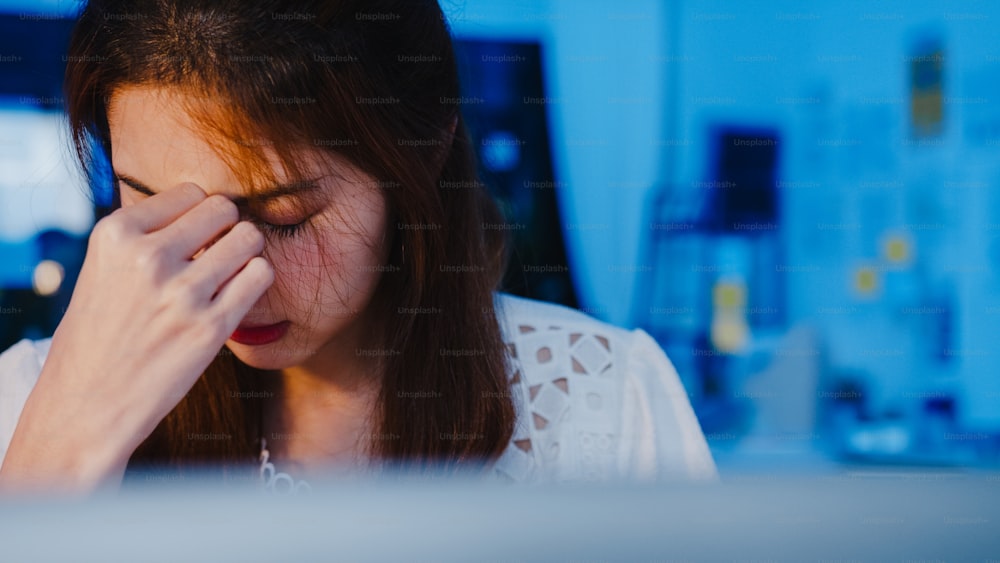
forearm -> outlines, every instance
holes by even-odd
[[[64,403],[62,409],[52,395],[47,393],[40,381],[26,402],[0,470],[0,493],[61,494],[88,494],[105,489],[118,489],[133,448],[116,433],[110,419],[106,421]]]

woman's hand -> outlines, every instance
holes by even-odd
[[[101,486],[118,486],[131,454],[188,392],[275,276],[269,263],[261,255],[265,237],[250,222],[240,222],[237,205],[221,195],[208,196],[195,184],[184,184],[118,210],[98,222],[90,236],[87,254],[67,311],[54,334],[49,353],[38,380],[25,405],[0,472],[0,487],[22,488],[26,485],[86,492]]]

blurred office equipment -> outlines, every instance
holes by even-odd
[[[910,108],[910,119],[911,131],[914,138],[925,138],[939,136],[944,130],[944,71],[946,58],[942,43],[942,38],[933,33],[929,34],[924,33],[917,38],[912,48],[912,55],[909,60]]]
[[[749,424],[746,401],[737,401],[740,382],[736,381],[750,347],[784,329],[785,304],[782,272],[781,205],[777,184],[781,139],[777,131],[724,124],[711,127],[709,156],[704,179],[693,182],[687,190],[672,186],[662,187],[653,193],[645,223],[649,226],[645,262],[658,265],[649,273],[639,277],[637,294],[648,297],[635,303],[634,321],[663,342],[681,372],[688,375],[688,387],[693,387],[699,419],[708,433],[729,436]]]
[[[644,259],[657,264],[650,275],[639,276],[633,321],[656,335],[678,366],[715,452],[751,456],[782,441],[806,457],[819,454],[841,461],[929,465],[996,465],[1000,460],[1000,359],[995,342],[1000,296],[997,273],[1000,217],[1000,81],[997,72],[1000,50],[988,41],[990,25],[1000,14],[997,7],[963,1],[943,13],[931,2],[887,2],[876,8],[860,2],[806,8],[781,1],[764,13],[719,2],[677,5],[673,15],[677,32],[665,57],[671,64],[676,112],[663,137],[695,141],[666,145],[664,159],[678,164],[650,192],[644,212]],[[738,130],[773,139],[778,161],[767,176],[768,150],[746,151],[746,159],[727,155],[730,147],[747,143]],[[742,182],[717,172],[726,162],[743,171]],[[730,232],[740,223],[770,236]],[[770,191],[753,192],[754,178],[763,178]],[[786,404],[774,410],[776,393]]]
[[[576,307],[578,303],[568,264],[563,232],[564,224],[558,198],[566,184],[557,180],[551,163],[548,107],[550,103],[541,64],[542,57],[541,46],[536,42],[497,41],[463,39],[456,42],[462,89],[462,108],[478,153],[481,177],[500,203],[507,219],[507,225],[494,225],[487,228],[504,228],[510,234],[513,250],[504,283],[505,289],[515,294]]]

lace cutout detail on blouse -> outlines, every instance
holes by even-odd
[[[260,470],[261,485],[264,491],[272,494],[281,495],[298,494],[302,492],[309,492],[313,488],[306,481],[302,480],[297,481],[287,473],[277,471],[275,465],[269,461],[270,455],[266,445],[266,439],[261,437]]]
[[[523,405],[518,401],[518,424],[510,445],[495,470],[517,481],[532,477],[551,477],[560,481],[575,477],[596,481],[608,478],[614,471],[612,464],[619,441],[617,419],[614,415],[614,405],[618,404],[620,391],[614,377],[615,358],[610,339],[604,335],[558,326],[539,326],[532,324],[518,324],[507,345],[514,368],[509,381],[513,391],[519,391],[524,398]],[[534,475],[542,467],[554,468],[554,475]]]

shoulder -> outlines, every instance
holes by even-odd
[[[18,391],[31,389],[36,382],[48,353],[51,343],[51,338],[37,340],[23,339],[0,353],[0,398],[7,398]]]
[[[519,322],[530,322],[534,321],[574,323],[589,325],[601,325],[609,330],[627,332],[622,329],[596,319],[578,310],[557,304],[513,295],[508,293],[496,292],[493,299],[497,310],[497,315],[505,331],[516,328],[515,324]]]
[[[519,411],[514,438],[495,468],[515,481],[545,480],[561,482],[610,480],[620,478],[659,479],[714,479],[717,475],[712,458],[683,386],[674,367],[658,344],[645,331],[623,329],[564,306],[498,293],[494,303],[511,359],[511,392]]]
[[[23,339],[0,353],[0,465],[4,458],[15,428],[25,403],[38,378],[49,349],[51,338],[37,340]]]

